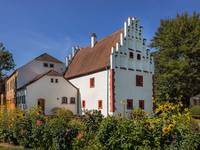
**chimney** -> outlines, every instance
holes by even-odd
[[[67,55],[65,62],[66,63],[66,67],[68,67],[69,63],[69,59]]]
[[[91,47],[92,49],[95,45],[97,41],[96,38],[97,38],[96,33],[92,33],[91,36]]]

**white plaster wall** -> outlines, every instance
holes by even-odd
[[[70,82],[78,88],[79,88],[80,94],[80,105],[78,106],[82,107],[82,100],[85,100],[86,102],[86,109],[89,110],[98,110],[98,100],[102,100],[103,109],[101,111],[104,116],[107,116],[107,114],[109,111],[110,110],[106,107],[110,106],[108,104],[107,105],[109,96],[108,94],[109,86],[106,85],[110,83],[108,82],[109,78],[109,70],[105,70],[107,71],[103,71],[96,73],[73,79],[70,80]],[[95,78],[95,86],[94,88],[90,88],[90,78],[94,78],[93,77]],[[81,107],[80,109],[83,111],[83,110]]]
[[[129,18],[129,21],[124,23],[124,28],[123,39],[123,43],[118,49],[112,48],[114,49],[112,54],[111,55],[111,68],[115,70],[115,100],[116,112],[114,113],[119,113],[117,112],[123,113],[124,109],[124,107],[122,103],[122,100],[133,99],[133,105],[136,109],[139,105],[139,100],[144,100],[145,102],[145,111],[150,112],[152,111],[152,94],[153,96],[152,87],[152,76],[154,73],[154,69],[153,58],[151,58],[149,53],[147,52],[147,48],[146,44],[143,44],[143,28],[140,27],[140,21],[132,18]],[[140,87],[136,86],[136,75],[142,75],[143,77],[143,87]],[[133,52],[134,56],[133,60],[129,58],[129,52]],[[141,54],[141,60],[137,60],[137,54]],[[128,111],[130,110],[125,110]]]
[[[60,73],[63,73],[65,70],[65,65],[63,64],[51,62],[41,61],[34,60],[30,62],[23,66],[18,69],[17,86],[17,88],[19,88],[26,84],[27,83],[32,80],[37,76],[44,73],[48,72],[48,71],[53,69],[54,70]],[[54,68],[46,67],[43,66],[44,63],[54,64]]]
[[[63,107],[70,110],[75,114],[77,114],[77,89],[73,86],[67,81],[62,77],[56,76],[44,76],[42,78],[28,86],[27,85],[26,92],[26,100],[27,108],[29,108],[37,106],[37,102],[39,98],[45,99],[45,114],[51,114],[51,110],[56,107]],[[68,97],[68,104],[62,104],[62,97]],[[75,104],[70,104],[70,97],[75,97]],[[58,83],[51,83],[50,80],[51,78],[58,79]]]
[[[122,103],[121,104],[122,100],[133,99],[133,104],[134,108],[138,108],[139,106],[139,100],[144,100],[145,102],[145,108],[144,108],[146,112],[151,112],[152,110],[152,75],[148,73],[144,73],[133,71],[124,70],[120,69],[115,69],[115,90],[116,96],[115,94],[116,104],[115,102],[116,109],[116,113],[121,112],[121,114],[124,110]],[[143,75],[143,87],[136,86],[136,75]],[[128,111],[130,110],[125,110]]]

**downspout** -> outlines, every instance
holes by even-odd
[[[109,113],[109,67],[106,67],[107,73],[107,117]]]
[[[77,91],[77,114],[79,117],[80,113],[79,115],[80,111],[79,113],[79,107],[80,101],[79,100],[80,96],[80,92],[78,88]]]

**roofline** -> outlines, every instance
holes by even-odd
[[[24,89],[26,87],[32,84],[33,83],[34,83],[39,80],[45,76],[50,72],[53,70],[51,70],[43,74],[41,74],[41,75],[38,79],[30,81],[30,82],[17,89],[18,90]],[[57,77],[62,77],[63,78],[71,85],[77,90],[79,91],[79,88],[78,88],[69,81],[69,80],[65,78],[63,77],[65,76],[61,75]]]
[[[97,69],[98,70],[95,70],[88,72],[77,75],[66,78],[65,76],[63,77],[69,80],[80,77],[87,75],[93,74],[98,72],[110,69],[110,66],[105,66],[105,67]]]
[[[66,81],[76,89],[79,91],[79,88],[78,88],[67,79],[63,76],[62,76]]]
[[[34,79],[28,83],[17,89],[18,90],[22,89],[27,86],[39,80],[43,77],[47,75],[48,73],[52,71],[52,70],[49,70],[49,71],[43,74],[42,73],[40,77],[37,78],[39,79],[35,79],[34,81]],[[59,76],[62,77],[62,75]],[[55,70],[53,70],[53,71],[54,71]]]
[[[12,74],[7,77],[6,77],[5,81],[9,80],[16,72],[17,74],[18,69],[14,70]]]
[[[42,54],[34,58],[33,60],[37,61],[41,61],[42,60],[38,60],[36,59],[42,56],[42,55],[46,55],[45,54],[50,56],[54,58],[55,59],[57,59],[55,60],[59,62],[49,61],[52,62],[60,64],[61,64],[65,63],[63,62],[51,55],[47,53],[42,53]]]

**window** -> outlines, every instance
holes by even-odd
[[[67,97],[62,97],[62,104],[67,104],[68,102],[68,101]]]
[[[136,75],[136,86],[143,86],[143,76],[141,75]]]
[[[95,86],[95,78],[90,78],[90,88],[94,88]]]
[[[129,58],[132,59],[134,58],[134,56],[133,52],[129,52]]]
[[[75,104],[75,97],[71,97],[70,100],[70,104]]]
[[[132,110],[133,108],[133,100],[131,99],[127,99],[127,109]]]
[[[51,83],[55,82],[54,81],[53,77],[52,79],[51,77]]]
[[[102,104],[102,100],[98,100],[98,109],[102,109],[103,108]]]
[[[85,100],[82,100],[82,108],[85,109],[86,104]]]
[[[54,68],[54,64],[50,64],[50,68]]]
[[[144,100],[139,100],[139,107],[140,109],[144,109]]]
[[[22,98],[22,104],[25,104],[25,95],[23,95]]]
[[[48,63],[44,63],[43,65],[44,67],[48,67]]]
[[[58,83],[58,79],[55,79],[55,83]]]
[[[137,54],[137,60],[141,60],[141,54]]]

